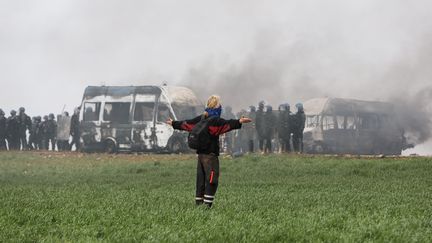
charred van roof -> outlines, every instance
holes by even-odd
[[[333,98],[316,98],[306,101],[304,104],[305,113],[308,115],[329,114],[340,115],[347,115],[364,113],[387,114],[394,114],[394,109],[392,104],[386,102],[372,101],[367,101],[351,99]]]

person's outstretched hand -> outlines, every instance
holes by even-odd
[[[252,122],[252,119],[245,117],[243,117],[239,119],[239,121],[242,125],[244,123],[248,123]]]
[[[172,126],[173,121],[170,117],[166,122],[167,124]]]

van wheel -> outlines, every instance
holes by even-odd
[[[117,150],[115,143],[111,140],[107,140],[105,143],[104,150],[107,153],[115,153]]]

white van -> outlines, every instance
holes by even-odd
[[[84,151],[104,151],[110,153],[120,151],[137,151],[170,152],[178,153],[188,150],[186,134],[175,131],[171,126],[165,123],[167,119],[181,120],[196,116],[203,111],[203,105],[192,91],[186,87],[163,86],[89,86],[85,90],[81,106],[80,120],[81,124],[81,137]]]

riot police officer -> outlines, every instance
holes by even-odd
[[[276,125],[277,119],[274,113],[273,112],[272,106],[268,105],[266,108],[266,111],[264,117],[264,138],[265,142],[264,147],[264,153],[271,153],[272,151],[272,141],[274,137],[276,129]]]
[[[49,149],[48,132],[48,117],[46,114],[43,118],[43,120],[40,124],[40,145],[41,143],[40,149],[47,150]]]
[[[255,149],[256,133],[256,107],[254,106],[250,106],[249,109],[249,111],[246,117],[249,117],[252,121],[252,122],[245,124],[243,130],[245,130],[248,147],[249,152],[252,153],[253,153]]]
[[[284,103],[286,104],[281,104],[279,107],[279,111],[280,111],[278,119],[278,135],[280,144],[281,152],[290,152],[291,148],[290,142],[291,138],[291,116],[290,107],[288,103]]]
[[[33,117],[32,122],[32,126],[30,132],[29,143],[29,147],[36,150],[41,149],[40,144],[40,129],[41,117],[39,116],[35,116],[37,117]]]
[[[76,109],[75,107],[74,113],[71,118],[71,120],[70,135],[72,136],[72,140],[70,145],[69,146],[72,151],[72,147],[74,144],[76,148],[76,152],[80,150],[80,126],[79,117],[80,109],[78,106]]]
[[[303,151],[303,132],[305,127],[306,117],[304,111],[303,106],[300,102],[296,104],[297,112],[294,116],[294,120],[293,139],[293,143],[294,151],[302,153]]]
[[[46,127],[46,140],[47,150],[50,143],[51,145],[51,150],[54,151],[55,151],[56,142],[57,128],[57,124],[55,120],[55,117],[53,113],[50,113],[48,117],[48,119]]]
[[[0,111],[0,150],[7,150],[6,142],[6,138],[7,134],[6,129],[7,120],[6,120],[4,111],[1,108]]]
[[[20,148],[20,139],[19,135],[20,127],[19,120],[17,116],[17,112],[13,109],[10,113],[11,116],[7,118],[7,124],[6,128],[7,132],[7,137],[8,145],[10,150],[19,150]]]
[[[31,130],[32,122],[30,117],[25,113],[25,109],[24,107],[20,107],[19,110],[18,121],[19,119],[19,137],[20,143],[22,150],[24,150],[28,149],[27,136],[27,130]]]
[[[255,123],[257,135],[259,146],[260,151],[263,152],[264,152],[264,148],[265,130],[265,122],[264,118],[265,114],[264,109],[264,101],[260,101],[258,105],[258,109],[256,112],[256,116]]]

